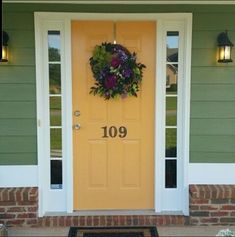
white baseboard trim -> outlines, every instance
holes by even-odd
[[[231,163],[190,163],[188,173],[189,174],[188,179],[189,184],[235,184],[235,164]],[[0,167],[0,187],[38,187],[38,166],[34,165],[4,165]]]
[[[235,182],[235,164],[233,163],[190,163],[189,166],[188,175],[189,173],[188,183],[191,184],[229,184],[234,184]]]
[[[37,187],[38,185],[38,166],[34,165],[1,165],[0,168],[0,187]]]

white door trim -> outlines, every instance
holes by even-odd
[[[164,211],[163,205],[164,199],[163,193],[164,189],[163,164],[164,144],[162,136],[163,126],[163,121],[165,113],[163,106],[163,99],[165,88],[165,76],[163,67],[159,66],[163,60],[164,52],[165,48],[163,48],[162,41],[164,32],[163,28],[172,22],[178,22],[182,26],[184,36],[183,61],[182,69],[183,75],[183,84],[184,98],[182,110],[182,116],[185,122],[181,132],[182,142],[181,141],[183,159],[182,170],[182,212],[188,216],[188,181],[189,147],[189,133],[190,89],[191,53],[192,13],[145,13],[141,14],[81,13],[63,13],[41,12],[35,12],[36,63],[37,108],[38,132],[38,155],[39,215],[42,216],[49,211],[48,207],[54,203],[47,204],[48,200],[53,201],[53,198],[49,198],[50,195],[66,195],[60,200],[64,200],[60,207],[57,211],[65,211],[68,213],[73,213],[73,168],[72,111],[72,95],[71,50],[71,20],[150,20],[157,21],[157,62],[156,79],[155,127],[155,210],[156,214]],[[48,153],[48,137],[45,124],[47,120],[46,115],[48,115],[47,107],[45,107],[45,78],[45,65],[43,65],[45,57],[42,49],[45,43],[43,43],[43,33],[49,24],[59,25],[62,31],[63,39],[62,43],[64,48],[62,57],[64,64],[63,87],[64,87],[62,103],[64,120],[63,127],[64,134],[63,143],[65,150],[63,153],[64,165],[64,188],[63,192],[48,189],[48,176],[45,176],[45,171],[48,171],[46,160],[49,160]],[[163,115],[159,117],[159,114]]]

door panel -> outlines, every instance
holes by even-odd
[[[89,63],[94,46],[103,42],[113,42],[114,23],[110,21],[72,21],[72,45],[73,95],[73,111],[79,110],[81,114],[78,118],[74,116],[73,123],[79,123],[82,127],[78,130],[74,130],[73,136],[74,152],[74,209],[79,210],[131,209],[151,209],[154,207],[153,202],[153,189],[154,161],[153,146],[154,102],[155,68],[156,22],[116,22],[116,38],[117,42],[125,46],[132,52],[137,52],[138,61],[145,64],[143,81],[137,98],[129,97],[125,99],[115,99],[107,101],[97,96],[89,95],[90,88],[94,83]],[[104,131],[103,126],[108,129],[113,126],[117,127],[124,126],[127,128],[127,136],[124,138],[117,137],[102,138]]]

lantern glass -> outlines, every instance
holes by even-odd
[[[231,51],[232,47],[230,46],[219,46],[219,58],[218,62],[224,62],[224,63],[228,62],[232,62],[231,55]]]
[[[2,49],[2,60],[0,61],[4,62],[8,62],[8,46],[3,46]]]
[[[231,60],[231,47],[229,46],[225,46],[224,49],[224,59],[227,60]]]

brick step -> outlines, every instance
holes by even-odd
[[[82,226],[95,227],[99,227],[105,226],[109,227],[122,226],[156,226],[173,225],[182,226],[188,224],[188,218],[184,216],[170,215],[137,215],[103,216],[99,216],[71,216],[49,217],[39,218],[38,225],[47,227],[52,226],[56,227],[59,226],[77,226],[84,227]]]

